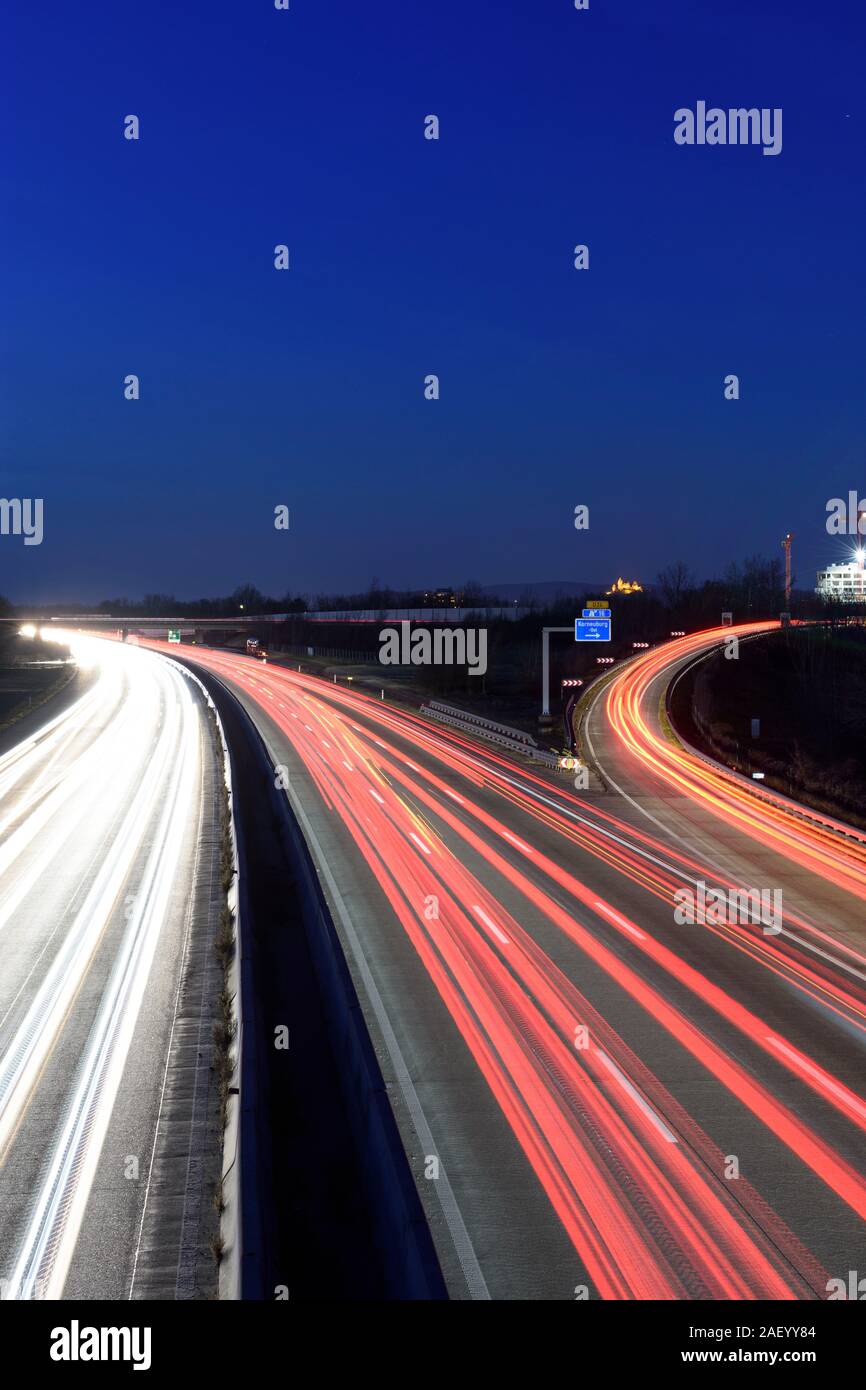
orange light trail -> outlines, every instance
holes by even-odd
[[[861,899],[866,899],[866,834],[817,812],[805,815],[767,787],[759,795],[739,778],[656,734],[648,725],[646,706],[649,685],[686,656],[700,654],[733,636],[744,639],[775,629],[776,624],[760,623],[710,630],[677,640],[632,660],[610,683],[605,698],[607,718],[618,739],[646,769],[754,839]]]

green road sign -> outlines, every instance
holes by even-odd
[[[180,629],[168,629],[168,643],[180,643],[181,639]]]

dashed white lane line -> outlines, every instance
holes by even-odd
[[[661,1118],[616,1065],[603,1051],[595,1046],[594,1053],[646,1116],[666,1141],[672,1143],[678,1143],[677,1138],[665,1124]]]
[[[480,905],[473,905],[472,910],[482,922],[502,944],[509,944],[509,939],[499,926],[494,922]]]
[[[616,922],[639,940],[645,940],[646,936],[615,911],[599,900],[596,900],[593,905],[597,909]]]
[[[429,846],[428,846],[413,832],[409,832],[410,837],[419,847],[424,853],[428,855],[432,852]]]
[[[767,1035],[766,1040],[769,1044],[782,1052],[801,1070],[812,1076],[822,1088],[829,1091],[837,1096],[849,1110],[853,1110],[866,1119],[866,1108],[857,1098],[850,1095],[844,1089],[807,1060],[777,1037],[772,1035]]]

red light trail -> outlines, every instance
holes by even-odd
[[[198,649],[190,657],[251,697],[290,742],[326,807],[344,826],[421,961],[602,1298],[805,1298],[825,1296],[827,1273],[772,1208],[772,1195],[746,1180],[724,1181],[725,1152],[576,983],[584,974],[564,971],[523,919],[554,928],[622,1001],[637,1009],[705,1075],[862,1220],[866,1222],[866,1180],[853,1164],[782,1096],[799,1086],[853,1135],[866,1131],[866,1103],[842,1080],[724,988],[585,881],[594,862],[657,902],[672,904],[674,891],[696,873],[715,879],[699,862],[460,736],[360,693],[234,654]],[[849,980],[808,949],[816,931],[806,917],[784,914],[803,939],[765,937],[750,927],[693,927],[729,949],[731,959],[765,971],[860,1035],[866,1030],[866,960],[834,940],[833,949],[852,963]],[[611,727],[635,756],[694,796],[714,796],[712,769],[659,743],[644,719],[642,700],[676,647],[687,656],[694,638],[635,659],[612,681],[606,700]],[[788,847],[807,841],[814,856],[829,828],[797,824],[781,804],[772,805],[769,830],[741,790],[720,774],[725,813]],[[848,890],[860,848],[833,844],[832,881]],[[698,1020],[714,1016],[747,1050],[721,1046]],[[541,848],[541,835],[555,837],[556,853],[584,865],[580,877]],[[767,1085],[752,1061],[760,1053]],[[457,792],[443,777],[460,778]]]

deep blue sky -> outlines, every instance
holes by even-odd
[[[264,0],[110,3],[16,0],[2,42],[3,187],[0,245],[5,323],[0,364],[0,493],[45,498],[45,539],[40,548],[0,536],[0,591],[20,600],[92,599],[157,589],[194,597],[250,581],[271,592],[364,587],[373,575],[393,585],[653,576],[667,560],[683,558],[703,577],[754,551],[776,554],[785,529],[796,531],[795,568],[802,583],[845,549],[823,531],[826,499],[866,485],[864,9],[858,0],[596,0],[582,13],[568,0],[292,0],[288,14]],[[673,111],[701,99],[722,106],[783,107],[783,151],[675,146]],[[142,400],[125,402],[121,383],[129,371],[141,375]],[[590,244],[590,272],[572,269],[574,243]],[[273,531],[274,504],[291,507],[291,531]],[[273,270],[275,243],[290,245],[292,270]],[[441,401],[423,400],[423,377],[440,374]],[[740,374],[741,400],[723,400],[723,376]],[[123,116],[140,116],[140,142],[123,140]],[[590,531],[573,530],[573,507],[590,504]],[[423,140],[423,117],[440,116],[440,142]]]

